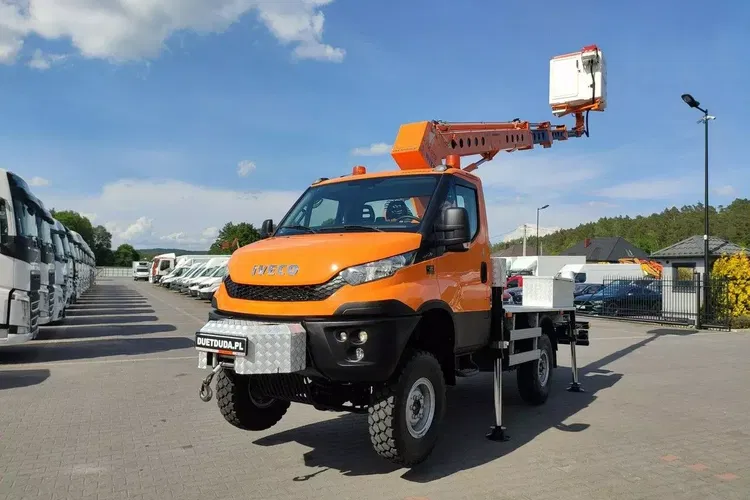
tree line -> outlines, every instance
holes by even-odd
[[[620,236],[650,254],[692,236],[704,234],[704,204],[685,205],[680,208],[672,207],[651,215],[632,217],[628,216],[608,217],[601,218],[595,222],[581,224],[574,228],[561,230],[539,238],[543,253],[547,255],[556,255],[588,238]],[[709,231],[711,235],[719,237],[746,248],[750,246],[750,199],[737,198],[728,206],[709,207]],[[522,238],[493,245],[493,251],[499,251],[522,242]],[[536,246],[536,236],[527,237],[527,245]]]
[[[122,244],[112,251],[112,234],[102,225],[94,226],[88,218],[75,211],[69,210],[58,211],[52,208],[51,212],[53,216],[69,229],[78,232],[89,246],[94,254],[98,266],[115,266],[130,267],[133,261],[142,259],[139,253],[131,244]]]

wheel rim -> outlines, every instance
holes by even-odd
[[[422,377],[413,384],[409,392],[406,403],[405,414],[407,429],[411,436],[417,439],[422,438],[429,430],[433,421],[435,412],[435,391],[432,383],[427,378]]]
[[[548,354],[545,350],[541,350],[540,355],[538,362],[538,375],[539,381],[541,386],[545,386],[547,383],[549,377],[550,367]]]
[[[261,408],[266,408],[272,405],[275,399],[262,395],[253,393],[252,389],[248,390],[249,397],[251,401],[256,407]]]

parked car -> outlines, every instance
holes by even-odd
[[[593,294],[580,295],[573,300],[577,310],[588,313],[607,316],[646,315],[653,315],[661,312],[662,304],[662,298],[661,293],[646,286],[626,283],[615,283],[605,287]]]
[[[574,297],[577,297],[581,295],[590,295],[595,293],[605,287],[603,284],[594,284],[580,283],[576,283],[574,290]]]

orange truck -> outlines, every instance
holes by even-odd
[[[551,60],[550,101],[555,115],[575,114],[575,128],[515,120],[505,123],[452,123],[429,121],[401,125],[391,154],[400,169],[369,174],[361,165],[342,177],[319,179],[309,186],[278,224],[266,219],[261,226],[262,239],[236,250],[229,259],[227,275],[215,294],[207,323],[195,334],[199,368],[211,371],[201,384],[200,398],[208,402],[213,396],[211,381],[216,377],[216,397],[221,414],[232,426],[249,431],[267,430],[281,420],[292,403],[309,404],[320,410],[367,414],[372,445],[377,454],[404,467],[425,461],[436,444],[446,407],[446,387],[486,371],[493,373],[495,417],[488,439],[507,440],[502,422],[502,371],[515,370],[521,397],[530,404],[543,404],[549,395],[559,345],[571,345],[572,391],[580,391],[575,358],[575,345],[588,345],[588,323],[576,320],[571,281],[570,300],[563,304],[511,305],[502,301],[506,272],[503,259],[491,259],[486,206],[480,178],[471,172],[500,152],[551,146],[553,142],[588,135],[586,114],[606,107],[604,60],[596,45]],[[461,168],[461,157],[479,155],[479,161]]]

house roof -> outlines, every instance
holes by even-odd
[[[600,261],[615,262],[623,258],[648,258],[648,253],[632,244],[621,237],[603,237],[585,240],[563,251],[560,255],[577,256],[585,256],[587,261]]]
[[[685,239],[672,245],[653,253],[650,257],[659,258],[701,257],[704,256],[704,243],[703,236],[697,235]],[[740,246],[718,237],[711,236],[709,239],[709,251],[711,256],[719,256],[723,254],[733,255],[743,250]]]
[[[523,243],[515,243],[505,249],[497,251],[492,253],[492,257],[516,257],[523,256]],[[536,256],[536,249],[535,245],[527,243],[526,248],[526,256]]]

